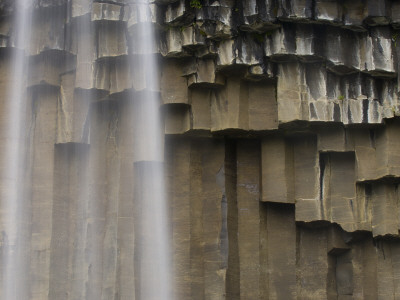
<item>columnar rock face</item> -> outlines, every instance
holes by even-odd
[[[147,151],[134,143],[141,130],[131,122],[144,117],[134,113],[143,93],[158,93],[165,126],[165,170],[171,223],[174,299],[400,299],[400,102],[399,98],[400,2],[393,0],[294,0],[234,1],[156,0],[147,9],[136,0],[93,1],[89,0],[35,0],[29,45],[27,50],[25,141],[26,146],[23,188],[27,197],[20,203],[23,216],[21,233],[27,242],[25,248],[27,299],[134,299],[139,287],[135,283],[135,209],[134,162],[140,161]],[[6,108],[12,57],[18,49],[13,25],[14,1],[2,0],[0,6],[0,123],[3,128],[11,121]],[[143,22],[153,22],[158,43],[152,53],[144,54],[134,41]],[[160,72],[149,82],[146,71],[133,56],[157,56]],[[9,247],[7,233],[2,230],[1,251]],[[0,145],[7,144],[9,136],[1,134]]]

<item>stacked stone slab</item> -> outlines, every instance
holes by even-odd
[[[26,251],[29,292],[28,299],[133,299],[139,287],[135,286],[135,257],[133,163],[139,160],[143,151],[134,141],[142,129],[132,126],[132,121],[145,117],[133,113],[142,93],[158,92],[165,123],[165,158],[167,189],[172,227],[174,299],[400,299],[400,118],[399,84],[400,24],[400,2],[393,0],[295,0],[233,1],[155,0],[148,9],[135,0],[92,1],[88,0],[35,0],[32,35],[26,54],[28,69],[26,76],[26,164],[23,187],[28,195],[23,203],[28,245]],[[12,24],[14,12],[13,1],[1,0],[0,5],[0,123],[3,128],[9,121],[5,106],[10,79],[11,57],[18,50]],[[145,57],[134,40],[142,22],[152,22],[158,43],[150,54],[159,59],[158,86],[145,79],[146,70],[132,56]],[[2,134],[0,144],[7,144],[8,135]],[[3,239],[0,246],[9,247]]]

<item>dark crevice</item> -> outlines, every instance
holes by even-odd
[[[376,140],[375,131],[374,129],[370,129],[369,131],[370,143],[371,147],[375,148],[376,146]]]
[[[320,170],[320,176],[319,180],[320,180],[319,184],[320,188],[320,194],[319,196],[320,200],[321,214],[323,214],[324,210],[323,204],[324,198],[324,182],[325,170],[326,166],[325,159],[323,154],[320,154],[319,162]]]
[[[363,106],[362,112],[363,110],[363,116],[362,123],[368,123],[368,113],[369,105],[369,101],[368,99],[364,99],[362,103],[362,108]]]
[[[227,210],[227,223],[228,245],[228,264],[226,274],[226,283],[225,281],[226,295],[227,299],[240,299],[240,270],[239,257],[238,234],[237,236],[238,228],[238,218],[237,195],[236,191],[237,179],[237,168],[236,163],[237,159],[236,148],[236,142],[233,140],[226,140],[225,149],[225,190]]]

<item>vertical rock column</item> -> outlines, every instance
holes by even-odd
[[[239,282],[240,288],[240,299],[259,299],[261,290],[260,283],[260,268],[266,268],[260,262],[260,256],[263,254],[260,252],[259,239],[262,230],[260,226],[260,215],[259,211],[260,201],[260,146],[257,141],[246,140],[246,142],[242,141],[237,142],[236,158],[237,164],[237,174],[236,191],[237,203],[238,251],[239,253],[238,262],[240,270]]]
[[[31,276],[31,289],[35,299],[46,297],[49,291],[51,272],[51,253],[54,245],[52,239],[54,233],[53,228],[53,216],[55,208],[53,204],[54,186],[54,164],[55,150],[54,145],[56,141],[57,105],[59,95],[56,87],[46,86],[32,88],[32,107],[33,107],[31,128],[30,132],[31,140],[30,144],[31,150],[31,191],[32,211],[31,220],[32,224],[31,243],[31,261],[30,265],[33,272]],[[64,245],[58,245],[59,248]]]
[[[174,280],[173,286],[175,290],[174,299],[225,299],[225,287],[227,276],[228,254],[229,202],[233,200],[235,184],[232,179],[235,174],[232,172],[233,158],[225,153],[226,147],[223,140],[168,138],[166,142],[166,158],[170,192],[170,208],[173,234],[172,241],[174,272],[172,276]],[[232,287],[237,288],[236,281],[231,281]],[[237,269],[238,264],[232,266]]]
[[[16,68],[13,57],[23,59],[24,53],[19,49],[14,48],[0,53],[0,158],[0,177],[1,181],[0,192],[0,229],[1,233],[0,250],[0,279],[3,284],[0,287],[0,297],[27,297],[29,279],[27,271],[30,259],[30,249],[29,245],[30,239],[30,218],[31,208],[29,194],[29,172],[26,167],[28,155],[26,144],[25,126],[28,122],[29,110],[30,106],[26,104],[29,98],[26,93],[24,87],[26,77],[22,74],[13,74]],[[17,87],[19,91],[10,91],[11,87]],[[19,285],[24,285],[24,288],[19,288]]]
[[[169,244],[165,242],[171,239],[165,235],[170,231],[167,225],[167,204],[161,202],[167,200],[164,196],[164,183],[162,169],[162,162],[150,161],[143,161],[134,163],[134,198],[135,210],[134,215],[135,225],[135,275],[136,295],[137,299],[145,299],[154,300],[163,298],[170,299],[169,290],[171,287],[169,283],[170,273],[166,274],[166,269],[169,270],[170,258]]]
[[[50,277],[49,281],[50,285],[49,297],[56,299],[68,299],[85,297],[84,294],[86,278],[84,270],[85,263],[86,229],[86,224],[85,220],[87,211],[87,183],[85,178],[89,145],[70,143],[55,145],[54,163],[54,171],[53,208],[53,216],[50,264]],[[67,297],[70,293],[71,297]]]

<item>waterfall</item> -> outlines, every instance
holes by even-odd
[[[31,8],[28,0],[16,0],[14,4],[13,37],[10,41],[10,51],[7,55],[11,57],[10,81],[7,96],[3,104],[5,118],[1,122],[1,187],[2,241],[2,253],[1,262],[2,274],[1,299],[28,299],[29,289],[27,284],[29,273],[29,238],[27,232],[29,228],[27,209],[29,211],[29,202],[24,192],[23,178],[26,167],[25,152],[25,136],[24,132],[26,119],[25,83],[27,71],[26,54],[30,37]]]
[[[17,0],[13,13],[13,38],[8,46],[12,60],[9,80],[6,84],[9,93],[4,99],[1,123],[0,149],[1,161],[1,191],[0,221],[2,237],[1,242],[1,299],[14,300],[37,299],[107,299],[119,297],[118,286],[134,286],[128,298],[145,300],[172,299],[171,234],[164,176],[164,136],[160,108],[158,57],[153,16],[155,4],[147,0],[129,5],[139,16],[131,31],[128,60],[132,86],[122,99],[114,102],[108,99],[85,72],[95,72],[99,65],[109,63],[99,59],[94,48],[97,24],[93,20],[90,1],[82,1],[79,10],[89,8],[88,12],[70,20],[67,11],[61,12],[59,16],[65,15],[64,42],[57,35],[49,37],[55,49],[43,47],[37,41],[41,32],[32,30],[41,20],[40,10],[46,10],[45,15],[52,12],[51,3],[32,7],[31,0]],[[118,136],[122,131],[131,132],[132,136],[124,151],[129,154],[132,192],[129,197],[133,207],[131,231],[135,237],[131,240],[120,241],[118,223],[120,218],[126,218],[118,215],[118,194],[104,195],[104,178],[109,170],[102,165],[108,158],[103,149],[102,139],[91,140],[94,131],[99,135],[103,134],[96,124],[108,123],[101,117],[112,112],[98,113],[100,107],[105,111],[116,103],[122,107],[129,108],[129,124],[122,125],[118,123],[122,113],[117,111],[110,130],[115,132],[112,138],[118,148]],[[43,64],[69,65],[59,73],[60,79],[50,83],[45,80],[36,80],[41,77],[32,71],[33,84],[27,81],[28,68],[35,59],[43,59]],[[33,165],[42,148],[34,143],[37,123],[58,126],[53,136],[44,142],[44,149],[48,149],[51,155],[41,157],[42,166]],[[119,243],[132,243],[132,257],[124,257],[125,261],[132,261],[133,271],[125,278],[118,278]],[[88,109],[81,134],[75,136],[74,128],[76,120],[71,116],[77,109]],[[41,101],[43,94],[36,99],[26,97],[32,90],[57,95],[55,102]],[[40,108],[47,105],[57,106],[57,119],[47,123],[42,121],[50,115],[43,110],[39,113]],[[63,81],[72,71],[76,73],[75,85],[71,97]],[[48,168],[44,177],[32,178],[35,168]],[[50,224],[51,228],[42,225],[35,229],[33,223],[47,215],[46,224]],[[43,191],[46,196],[43,201],[47,205],[42,214],[38,199]],[[71,68],[73,60],[66,62],[66,57],[72,53],[76,56],[76,69]],[[53,174],[52,182],[44,187],[48,174]],[[110,207],[115,210],[116,215],[108,216]],[[83,116],[85,111],[79,110],[76,115]],[[115,273],[106,273],[111,267]],[[113,168],[119,168],[120,160]],[[62,7],[66,9],[73,1]],[[67,38],[74,41],[71,46]],[[100,2],[95,5],[108,5]],[[57,61],[57,55],[63,58]]]
[[[137,299],[171,299],[170,288],[171,268],[170,245],[168,218],[168,211],[164,179],[163,156],[163,143],[164,139],[161,124],[158,71],[155,38],[151,12],[151,2],[147,0],[147,3],[138,3],[138,10],[143,19],[139,20],[137,27],[132,36],[132,51],[131,60],[134,78],[141,76],[143,81],[141,91],[137,96],[134,106],[136,116],[134,126],[136,132],[134,141],[137,146],[135,150],[134,168],[135,218],[135,250],[137,257],[135,280],[137,288]]]

